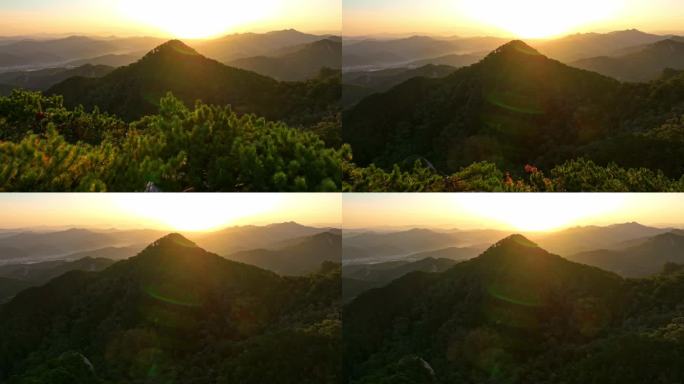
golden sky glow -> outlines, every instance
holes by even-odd
[[[239,12],[234,12],[235,2],[211,0],[196,0],[192,1],[180,0],[120,0],[119,9],[125,18],[129,19],[181,38],[205,38],[220,35],[234,28],[266,18],[279,13],[282,3],[276,0],[253,0],[241,2]]]
[[[343,34],[348,35],[361,35],[391,33],[402,34],[420,33],[471,36],[476,35],[492,35],[525,38],[547,38],[578,32],[602,32],[635,28],[653,32],[684,31],[684,3],[679,0],[470,0],[344,0],[344,20]]]
[[[662,226],[684,226],[684,194],[592,194],[577,194],[346,194],[343,201],[344,228],[430,227],[434,228],[487,229],[515,230],[523,232],[534,231],[550,231],[578,225],[607,225],[635,221],[645,225]]]
[[[109,228],[142,228],[184,231],[206,231],[234,225],[255,224],[259,225],[289,221],[295,221],[307,225],[341,225],[341,196],[337,194],[255,194],[246,193],[224,194],[41,194],[0,194],[0,228],[70,227]]]
[[[117,35],[121,36],[144,35],[184,38],[207,38],[237,32],[260,32],[293,28],[308,32],[326,32],[339,33],[341,26],[341,0],[111,0],[1,0],[0,5],[0,35],[69,34]]]

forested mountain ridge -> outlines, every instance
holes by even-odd
[[[624,84],[598,74],[570,67],[545,57],[521,41],[514,41],[494,51],[482,61],[440,79],[413,78],[385,93],[370,96],[343,115],[343,139],[352,145],[355,164],[366,165],[372,163],[387,168],[397,163],[404,167],[410,166],[417,159],[425,159],[441,172],[452,173],[477,162],[486,161],[510,171],[521,170],[526,163],[548,170],[578,157],[584,157],[604,165],[614,162],[623,167],[644,167],[661,171],[676,180],[684,174],[684,166],[677,158],[682,145],[676,138],[677,127],[663,128],[668,120],[682,115],[684,84],[678,75],[648,84]],[[630,156],[633,151],[623,149],[640,146],[640,156]]]
[[[72,383],[101,383],[148,380],[180,382],[195,381],[238,381],[244,383],[336,383],[339,377],[339,353],[340,327],[338,305],[340,299],[339,268],[329,267],[314,275],[298,278],[285,278],[249,265],[232,262],[203,250],[180,235],[171,234],[153,243],[140,254],[97,273],[71,272],[52,281],[43,287],[28,289],[0,308],[0,380],[11,383],[52,382],[68,377]]]
[[[610,383],[636,383],[654,380],[678,383],[684,376],[676,362],[684,348],[680,305],[684,297],[684,275],[680,266],[668,265],[663,274],[650,279],[626,280],[612,273],[568,261],[543,250],[522,236],[513,236],[499,242],[477,258],[460,263],[443,273],[411,273],[385,286],[362,294],[345,307],[343,312],[345,368],[344,378],[351,383],[446,383],[457,382],[480,383],[559,383],[605,382]]]
[[[303,120],[308,126],[317,123],[325,116],[333,112],[339,97],[339,84],[323,81],[316,83],[281,83],[267,77],[252,72],[230,67],[205,57],[179,40],[172,40],[156,48],[136,63],[117,69],[108,75],[97,79],[72,78],[49,89],[46,93],[62,95],[68,108],[83,105],[88,111],[95,107],[128,120],[133,120],[157,112],[159,99],[170,91],[188,105],[198,100],[214,105],[230,105],[237,113],[252,113],[274,120],[282,120],[299,123]]]

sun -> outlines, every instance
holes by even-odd
[[[617,14],[623,6],[624,0],[504,0],[463,0],[459,11],[476,22],[508,32],[522,38],[548,38],[568,33],[578,28],[611,18]]]
[[[514,230],[525,232],[551,231],[578,224],[583,220],[600,218],[618,210],[624,206],[626,197],[619,194],[589,195],[575,194],[474,194],[458,196],[456,202],[460,211],[465,211],[472,215],[485,221],[502,225]]]
[[[119,6],[120,10],[126,18],[164,32],[178,38],[197,39],[214,37],[224,34],[237,27],[258,21],[278,12],[280,0],[251,0],[247,1],[225,0],[119,0]]]
[[[168,229],[182,231],[206,231],[220,228],[233,224],[238,220],[268,213],[281,203],[282,198],[276,194],[180,194],[167,193],[163,194],[122,194],[112,196],[113,202],[117,209],[139,218],[143,221],[155,223],[159,226]]]

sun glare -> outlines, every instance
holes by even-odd
[[[568,33],[575,29],[608,19],[616,15],[622,7],[624,0],[560,0],[556,1],[544,0],[464,0],[460,11],[476,22],[507,31],[521,38],[548,38]]]
[[[482,198],[483,195],[459,195],[456,200],[459,209],[477,217],[503,224],[520,231],[551,231],[578,224],[580,221],[594,218],[598,218],[618,209],[624,205],[626,196],[611,194],[587,196],[589,198],[571,198],[566,194],[523,194],[499,195],[495,198]]]
[[[130,214],[147,220],[151,220],[175,230],[184,231],[207,231],[234,224],[238,220],[262,214],[271,210],[283,199],[279,196],[274,194],[236,194],[226,198],[220,195],[208,194],[189,195],[185,194],[155,194],[138,196],[124,195],[114,196],[115,203],[121,209],[126,211]]]
[[[276,14],[281,0],[251,0],[247,1],[225,0],[196,0],[192,1],[178,0],[120,0],[120,10],[127,18],[162,31],[179,38],[206,38],[215,37],[228,32],[234,28],[261,20],[272,14]]]

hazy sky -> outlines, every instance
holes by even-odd
[[[291,28],[314,32],[319,31],[339,32],[341,28],[341,0],[122,0],[0,0],[0,35],[53,34],[79,34],[154,35],[168,37],[204,37],[244,31],[264,31]]]
[[[600,32],[636,28],[651,32],[684,31],[684,1],[680,0],[419,0],[343,0],[343,34],[348,35],[357,35],[391,33],[421,33],[455,35],[490,35],[513,36],[526,38],[554,36],[577,32],[595,31]]]
[[[476,229],[482,228],[526,231],[551,230],[580,225],[605,225],[635,221],[645,225],[684,227],[684,194],[555,194],[543,193],[539,194],[345,194],[343,201],[343,222],[345,228],[358,228],[412,226],[418,227]]]
[[[233,225],[256,224],[266,224],[289,221],[295,221],[303,224],[341,226],[341,196],[337,194],[251,194],[247,193],[225,194],[76,194],[7,194],[0,194],[0,228],[24,228],[44,226],[55,227],[140,228],[172,230],[209,230]]]

